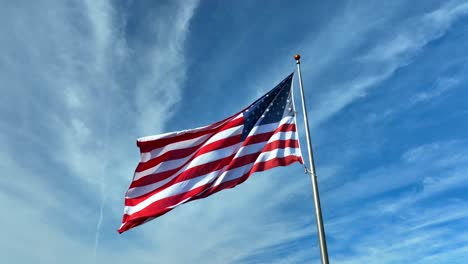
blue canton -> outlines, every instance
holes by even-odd
[[[262,97],[256,101],[243,113],[244,119],[244,126],[242,134],[242,142],[247,137],[254,126],[262,125],[266,124],[279,122],[284,116],[293,116],[294,112],[291,94],[291,89],[293,74],[293,72],[274,88]]]

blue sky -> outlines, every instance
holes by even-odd
[[[211,197],[181,206],[160,218],[121,235],[117,233],[123,209],[123,199],[139,157],[135,141],[138,137],[201,126],[220,120],[238,111],[270,89],[295,69],[293,54],[300,53],[324,217],[331,263],[464,263],[468,252],[468,195],[466,191],[468,180],[468,75],[468,1],[259,1],[2,1],[0,11],[0,169],[0,198],[2,235],[0,239],[0,257],[4,263],[255,263],[320,263],[310,183],[301,166],[295,165],[255,174],[244,184]],[[302,147],[305,143],[302,120],[298,118]]]

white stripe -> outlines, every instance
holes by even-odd
[[[137,139],[138,142],[145,142],[157,140],[165,138],[170,138],[182,135],[188,133],[193,133],[197,132],[202,131],[209,127],[210,126],[204,126],[202,127],[195,128],[193,129],[189,129],[177,131],[170,132],[161,134],[143,137]]]
[[[265,146],[266,142],[265,140],[264,142],[260,142],[258,143],[245,146],[241,147],[235,157],[236,158],[237,158],[251,154],[260,152],[263,147]]]
[[[256,126],[250,131],[249,136],[257,134],[265,133],[270,132],[275,130],[280,126],[287,123],[289,124],[293,122],[294,120],[292,116],[286,116],[278,122],[274,123],[265,124],[265,125]]]
[[[175,131],[161,134],[143,137],[142,137],[136,140],[139,142],[143,142],[152,141],[165,138],[169,138],[182,135],[188,133],[192,133],[202,131],[207,129],[213,129],[221,126],[238,118],[242,117],[242,113],[228,120],[215,126],[213,126],[213,124],[192,129],[183,130],[179,131]]]
[[[140,162],[146,162],[171,150],[187,148],[201,143],[209,137],[213,135],[216,131],[212,131],[214,132],[204,135],[202,135],[196,138],[171,143],[163,147],[151,150],[150,152],[142,152],[141,155]],[[176,132],[172,132],[160,135],[152,136],[139,139],[138,141],[144,142],[145,141],[149,141],[157,139],[161,139],[167,137],[173,137],[179,134],[184,134],[188,132],[198,132],[199,129],[200,131],[204,130],[199,128],[194,130],[196,131],[188,130],[180,131]],[[216,138],[223,138],[223,135],[229,134],[228,129],[214,135],[216,137],[210,142],[216,141]],[[230,122],[235,122],[239,116],[234,119],[229,121],[220,125],[224,125]],[[218,134],[221,136],[217,136]]]
[[[219,176],[216,180],[209,188],[212,188],[220,185],[221,183],[226,182],[230,180],[239,178],[246,174],[249,170],[250,171],[254,163],[254,162],[242,166],[234,169],[232,169],[228,171],[222,175]]]
[[[233,127],[222,131],[213,135],[204,145],[206,145],[217,141],[220,140],[237,135],[242,133],[243,127],[243,125],[238,125],[240,126]]]
[[[272,142],[278,140],[295,139],[296,133],[291,131],[287,132],[278,132],[272,135],[272,137],[267,141],[249,145],[237,149],[240,144],[233,145],[233,146],[221,149],[217,149],[199,156],[194,159],[189,163],[171,176],[161,181],[140,187],[130,188],[127,193],[127,198],[134,198],[145,194],[155,189],[160,187],[169,182],[187,169],[207,163],[216,160],[227,157],[237,152],[234,158],[236,158],[259,152],[268,142]],[[193,154],[190,156],[185,158],[163,162],[156,166],[142,172],[136,172],[133,179],[137,180],[153,173],[157,170],[160,170],[157,172],[162,172],[179,167],[195,155]]]
[[[229,171],[223,171],[227,166],[219,170],[211,172],[207,174],[185,181],[177,183],[149,197],[149,198],[134,206],[125,206],[125,214],[131,215],[141,210],[155,202],[162,199],[172,196],[187,192],[194,189],[209,183],[213,181],[217,176],[221,176],[225,174],[238,174],[237,171],[243,171],[244,167],[240,167]]]
[[[252,168],[254,164],[276,158],[284,158],[290,156],[299,156],[297,155],[293,155],[286,153],[288,152],[295,153],[297,152],[297,148],[290,148],[287,152],[283,152],[279,155],[272,158],[270,157],[272,156],[268,155],[267,159],[260,161],[256,161],[249,164],[243,166],[238,168],[244,168],[245,170],[240,172],[236,174],[227,174],[223,177],[219,177],[216,181],[210,188],[215,187],[225,182],[239,178],[247,173]],[[267,153],[272,153],[270,152],[264,152]]]
[[[259,143],[242,146],[235,157],[236,158],[240,157],[259,152],[265,147],[267,143],[272,142],[278,140],[292,139],[294,140],[295,139],[291,137],[294,135],[294,132],[278,132],[273,135],[268,141],[259,142]]]
[[[278,140],[284,140],[289,139],[294,140],[296,135],[296,133],[291,131],[289,132],[280,132],[276,133],[271,137],[269,141],[262,142],[241,147],[238,151],[236,155],[233,159],[234,159],[251,154],[258,153],[259,153],[260,154],[257,160],[262,158],[260,157],[263,155],[269,156],[271,160],[271,156],[272,154],[275,159],[274,154],[275,156],[274,150],[267,152],[263,152],[261,155],[259,152],[265,147],[268,142],[271,142]],[[284,149],[292,150],[296,150],[296,148],[286,148]],[[276,149],[280,151],[275,153],[277,154],[275,155],[280,155],[279,152],[283,149]],[[264,159],[260,161],[264,161],[268,160],[268,159]],[[301,156],[296,154],[295,154],[295,156]],[[290,155],[285,155],[288,156]]]
[[[300,149],[298,148],[286,148],[282,149],[275,149],[271,151],[261,153],[255,162],[255,163],[264,162],[277,158],[280,158],[288,156],[296,156],[300,157]]]
[[[151,184],[139,187],[131,188],[127,191],[126,198],[135,198],[145,194],[154,190],[166,184],[172,180],[177,177],[186,170],[193,167],[201,165],[227,157],[237,152],[241,144],[242,143],[238,143],[238,144],[224,148],[219,149],[206,153],[195,158],[187,164],[176,173],[165,179]]]
[[[276,149],[268,152],[264,152],[260,154],[258,158],[256,159],[255,163],[267,161],[274,158],[279,157],[283,157],[292,155],[300,157],[300,150],[297,148],[287,148],[283,149]],[[152,191],[152,190],[156,189],[170,181],[168,177],[168,179],[145,186],[132,188],[128,190],[126,197],[130,199],[140,196]],[[264,144],[260,143],[245,147],[237,153],[242,153],[238,156],[243,156],[255,153],[259,153],[263,147]],[[179,184],[180,182],[168,187],[169,188],[175,185]],[[195,180],[201,176],[194,178]],[[232,170],[237,170],[237,168]],[[171,177],[172,179],[176,177]],[[165,190],[164,188],[161,192]]]
[[[131,188],[127,191],[126,198],[135,198],[150,192],[166,184],[181,174],[185,170],[211,162],[227,157],[237,152],[235,158],[258,152],[269,142],[281,139],[283,140],[289,138],[295,139],[296,133],[291,131],[289,132],[278,132],[272,135],[272,137],[267,141],[245,146],[239,149],[241,143],[228,147],[214,150],[203,154],[195,158],[172,175],[163,180],[144,186]],[[190,156],[185,158],[163,162],[154,167],[141,172],[136,172],[134,176],[134,180],[137,180],[145,176],[152,174],[158,170],[158,172],[162,172],[179,167],[193,156],[193,154]],[[276,122],[275,124],[269,124],[256,127],[258,132],[259,131],[267,132],[266,128],[275,129],[279,126]],[[229,129],[231,133],[241,133],[242,126]],[[292,122],[293,118],[289,117],[281,119],[280,123]]]
[[[137,180],[148,175],[154,174],[156,171],[159,173],[177,168],[181,166],[186,162],[192,158],[199,150],[211,142],[212,144],[211,139],[205,143],[192,153],[190,156],[179,159],[164,161],[155,166],[143,171],[139,172],[135,172],[134,176],[134,180]],[[201,163],[197,160],[202,160],[207,157],[207,154],[212,153],[220,149],[215,149],[215,150],[205,153],[197,157],[187,165],[191,164],[195,164],[199,165]],[[228,129],[230,134],[224,134],[224,136],[234,136],[240,134],[242,131],[242,125],[231,129]],[[186,166],[180,169],[186,169],[191,168]],[[212,161],[217,159],[213,159]]]
[[[134,173],[134,181],[142,178],[149,175],[154,174],[157,170],[159,174],[160,173],[170,170],[175,169],[181,166],[186,162],[192,158],[196,153],[196,151],[193,152],[193,153],[186,157],[179,159],[170,160],[162,162],[155,166],[143,171]]]
[[[188,192],[199,187],[213,182],[213,184],[206,186],[206,189],[218,186],[223,183],[229,181],[239,178],[246,174],[251,169],[254,164],[278,158],[284,158],[288,156],[298,156],[297,154],[298,148],[288,148],[284,149],[278,149],[271,151],[262,153],[256,161],[228,171],[223,170],[228,166],[226,166],[219,170],[191,179],[177,183],[149,197],[149,198],[134,206],[125,206],[125,214],[131,215],[142,210],[153,203],[165,198]],[[185,202],[188,198],[187,198],[174,205],[169,206],[169,208],[173,208]]]
[[[228,147],[217,149],[213,151],[205,153],[193,159],[184,170],[188,169],[214,161],[224,158],[228,157],[238,151],[241,145],[241,142],[234,145]]]
[[[197,138],[176,142],[154,150],[150,152],[141,153],[141,162],[146,162],[169,151],[177,149],[181,149],[196,145],[206,140],[207,137],[212,136],[203,146],[208,144],[231,136],[236,135],[243,129],[243,124],[220,132],[213,135],[211,134],[201,136]],[[278,127],[286,123],[290,123],[294,119],[288,115],[279,122],[258,126],[254,127],[250,133],[250,135],[269,132],[274,131]],[[137,173],[134,176],[134,180],[140,179],[140,178],[155,172],[157,168],[153,169],[154,167],[146,171]],[[183,159],[179,159],[183,162],[181,164],[187,160],[187,158]],[[172,166],[169,168],[173,169],[177,167]],[[170,169],[164,169],[163,172]]]
[[[180,149],[188,148],[201,143],[213,134],[213,133],[204,135],[201,136],[196,138],[175,142],[167,145],[163,147],[152,150],[149,152],[145,152],[141,153],[141,157],[140,162],[146,162],[157,157],[162,155],[170,151]]]
[[[130,215],[139,211],[148,206],[152,203],[164,198],[179,194],[179,193],[186,192],[194,188],[196,188],[207,183],[218,175],[220,171],[214,171],[209,173],[186,181],[180,182],[170,186],[151,196],[147,199],[134,206],[125,206],[125,213]]]
[[[138,180],[145,176],[150,175],[158,171],[159,173],[177,168],[181,166],[188,160],[192,158],[196,152],[196,151],[189,156],[184,158],[166,161],[162,162],[159,164],[144,171],[140,172],[135,172],[134,176],[134,180]],[[267,141],[263,142],[245,146],[239,149],[237,157],[243,156],[257,152],[261,150],[267,143]],[[291,131],[287,132],[278,132],[272,135],[268,142],[272,142],[277,140],[296,139],[296,133]],[[185,167],[186,169],[191,167]],[[217,150],[211,151],[213,152]],[[191,163],[195,161],[195,159]]]
[[[273,142],[279,140],[286,140],[290,139],[292,140],[296,140],[296,132],[292,131],[288,131],[286,132],[278,132],[272,135],[268,141],[269,142]]]
[[[199,132],[207,129],[208,128],[215,128],[225,124],[233,119],[230,120],[227,120],[223,123],[216,125],[218,126],[209,127],[213,125],[210,125],[204,126],[191,129],[179,130],[180,131],[167,132],[167,133],[150,136],[144,137],[137,139],[138,142],[144,142],[156,140],[165,138],[169,138],[183,135],[183,134]]]
[[[208,155],[212,157],[211,158],[204,154],[196,158],[188,164],[183,168],[182,172],[189,168],[200,165],[205,160],[205,163],[213,161],[213,157],[217,160],[222,158],[227,157],[235,153],[234,149],[230,148],[232,149],[227,150],[219,149],[224,152],[224,156],[222,152],[218,153],[216,149],[216,151],[208,152],[215,155]],[[179,174],[176,176],[172,176],[162,181],[147,185],[139,187],[130,188],[127,193],[127,198],[134,198],[142,195],[162,186],[167,183],[174,178],[178,176],[181,172],[174,174]],[[238,149],[234,159],[251,154],[260,152],[264,148],[268,141],[258,143],[245,146]],[[186,160],[186,158],[181,159],[170,161],[165,162],[159,165],[165,164],[169,164],[163,168],[169,168],[169,166],[174,166],[176,167],[180,165],[181,160]],[[275,133],[273,136],[278,139],[291,137],[293,132],[283,132],[279,133]],[[197,158],[204,156],[204,159],[197,160]],[[135,173],[135,179],[137,179],[137,173]],[[176,162],[175,165],[171,162]],[[192,165],[193,162],[196,165]],[[155,168],[159,166],[153,167]],[[150,170],[146,170],[146,172]]]
[[[267,141],[259,142],[259,143],[242,146],[239,150],[234,159],[240,157],[245,156],[251,154],[260,152],[268,143],[273,142],[279,140],[289,140],[287,139],[295,140],[296,134],[295,132],[290,131],[288,132],[278,132],[272,135],[272,137]]]

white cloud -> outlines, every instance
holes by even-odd
[[[406,151],[402,156],[402,160],[407,163],[422,163],[430,161],[433,165],[446,168],[451,167],[468,162],[468,157],[465,149],[463,148],[467,145],[465,141],[459,140],[454,140],[447,142],[434,142],[415,147]]]
[[[460,83],[460,80],[456,78],[452,77],[440,77],[442,78],[438,78],[432,88],[420,93],[415,95],[412,101],[413,104],[422,102],[438,97],[447,92],[447,91]]]
[[[6,163],[1,164],[3,170],[17,180],[12,184],[2,180],[2,186],[9,186],[1,192],[3,202],[7,191],[17,193],[29,201],[36,201],[44,206],[13,199],[7,204],[12,217],[22,217],[22,210],[34,212],[35,216],[29,220],[15,222],[5,218],[2,224],[21,230],[22,236],[12,232],[6,237],[17,237],[8,244],[10,259],[17,259],[24,248],[34,249],[34,245],[28,241],[28,235],[34,234],[45,239],[36,253],[21,256],[26,263],[40,258],[45,263],[61,263],[73,254],[82,256],[72,260],[78,263],[89,262],[93,259],[110,258],[115,253],[98,246],[98,241],[111,235],[107,232],[104,238],[99,238],[100,226],[111,218],[115,229],[119,226],[124,190],[139,154],[134,144],[137,133],[135,127],[152,125],[162,129],[168,117],[153,115],[149,113],[163,113],[179,99],[181,87],[185,72],[183,61],[183,43],[188,30],[188,23],[198,1],[173,3],[170,16],[176,19],[174,25],[165,14],[152,14],[159,17],[154,27],[164,28],[164,32],[150,30],[155,44],[150,47],[151,57],[128,48],[125,38],[125,20],[109,1],[89,1],[74,4],[58,2],[45,6],[23,5],[5,5],[0,12],[2,22],[0,28],[5,34],[0,37],[3,54],[0,58],[2,89],[1,105],[7,112],[1,118],[2,136],[9,139],[0,141]],[[152,66],[140,73],[146,85],[136,84],[138,108],[147,114],[146,118],[139,119],[134,102],[126,95],[135,88],[120,84],[122,68],[131,67],[132,60],[141,56],[143,63]],[[157,94],[152,93],[155,89],[165,90],[170,98],[161,105],[153,104],[146,108]],[[80,222],[76,228],[84,230],[79,240],[71,235],[74,223],[66,223],[69,216]],[[59,211],[67,215],[47,222],[38,221],[36,216],[47,219],[55,216],[53,211]],[[34,232],[25,229],[26,224],[42,232]],[[169,83],[171,87],[161,87],[159,81]],[[107,200],[111,204],[110,209],[103,202]],[[163,71],[177,68],[177,72]],[[63,253],[54,255],[54,249]],[[134,160],[128,157],[134,152]],[[67,248],[75,249],[74,254]],[[19,120],[13,124],[9,120]],[[46,12],[31,11],[40,9]],[[113,215],[102,215],[109,212]],[[59,197],[66,194],[66,198]]]
[[[463,255],[465,248],[459,247],[468,241],[460,232],[466,219],[467,208],[463,200],[457,199],[456,191],[461,191],[468,181],[467,172],[468,160],[460,160],[455,163],[438,162],[442,159],[458,153],[466,156],[466,142],[445,141],[414,147],[402,155],[402,162],[373,172],[326,195],[328,201],[333,200],[332,206],[343,209],[338,215],[331,218],[326,226],[329,237],[334,238],[335,253],[332,261],[338,263],[372,263],[377,259],[382,263],[401,263],[411,261],[418,263],[437,263],[436,259],[454,260]],[[407,188],[403,191],[395,192],[395,188],[408,187],[411,183],[412,188]],[[347,252],[340,255],[336,252]],[[444,194],[454,193],[454,196]],[[413,167],[420,168],[413,171]]]
[[[370,89],[377,86],[390,77],[399,69],[410,64],[412,59],[421,52],[430,43],[444,36],[458,19],[468,14],[468,5],[462,1],[449,1],[434,11],[396,23],[388,32],[375,46],[363,55],[358,55],[352,58],[353,63],[363,69],[353,78],[328,88],[331,92],[327,92],[315,99],[318,105],[314,111],[314,120],[318,123],[326,120],[353,102],[365,96]],[[366,16],[362,17],[358,6],[346,10],[340,24],[347,25],[344,18],[352,18],[368,26],[356,27],[359,32],[350,29],[352,41],[344,40],[338,51],[352,51],[354,47],[360,43],[367,41],[367,36],[371,33],[375,33],[385,21],[391,21],[391,12],[386,9],[377,22],[373,23],[366,21]],[[333,46],[327,48],[327,54],[335,55]],[[340,53],[336,57],[327,59],[323,67],[339,57]],[[312,76],[319,76],[321,67],[317,67],[318,71],[313,71]],[[443,92],[442,90],[431,95],[435,96]],[[329,41],[334,43],[333,38]],[[378,15],[378,11],[373,13]],[[312,56],[313,58],[322,56]]]
[[[180,99],[181,95],[181,86],[185,79],[186,72],[184,52],[184,43],[189,30],[189,22],[199,1],[185,1],[179,3],[175,8],[178,14],[173,21],[169,21],[164,17],[157,18],[149,23],[155,23],[149,27],[154,29],[156,42],[147,55],[148,59],[146,66],[150,69],[139,80],[136,87],[136,103],[139,114],[139,120],[138,125],[142,136],[161,133],[163,132],[162,124],[169,120],[172,116],[177,103]]]
[[[374,263],[377,258],[380,263],[402,263],[410,261],[416,263],[439,263],[435,262],[428,262],[432,255],[437,255],[439,260],[452,261],[463,255],[464,247],[460,245],[466,244],[466,239],[453,223],[462,223],[465,218],[467,207],[460,203],[455,203],[451,205],[413,206],[405,207],[396,212],[384,213],[377,207],[360,207],[358,217],[349,216],[350,221],[344,221],[332,227],[333,231],[342,235],[339,239],[336,250],[346,250],[350,254],[337,255],[331,260],[336,263]],[[347,232],[351,225],[356,232]],[[452,227],[448,227],[447,223],[451,223]],[[359,232],[366,229],[367,232]]]

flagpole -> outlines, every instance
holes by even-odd
[[[326,241],[325,233],[322,216],[320,202],[319,193],[317,183],[317,178],[316,174],[311,141],[310,135],[309,124],[307,114],[305,99],[302,80],[300,64],[300,54],[295,54],[294,59],[296,60],[299,82],[304,119],[306,134],[307,146],[309,157],[310,170],[307,170],[307,173],[311,176],[313,197],[314,198],[315,212],[319,242],[321,257],[321,264],[328,264],[329,262]]]

